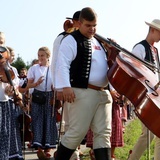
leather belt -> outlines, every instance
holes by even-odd
[[[88,84],[88,88],[100,91],[103,91],[105,89],[103,87],[93,86],[95,85]]]

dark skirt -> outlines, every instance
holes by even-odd
[[[22,156],[22,144],[20,134],[20,124],[18,120],[18,117],[21,111],[21,109],[13,103],[14,102],[10,100],[9,103],[10,101],[11,120],[11,126],[10,131],[11,129],[10,133],[11,132],[10,140],[10,144],[9,159],[20,159],[24,158]]]
[[[53,109],[53,107],[50,103],[53,96],[53,93],[51,92],[46,92],[46,97],[47,99],[45,104],[43,105],[32,102],[31,107],[31,117],[32,121],[31,124],[33,135],[32,147],[39,147],[43,149],[56,148],[56,145],[58,134],[56,122],[55,109]],[[37,91],[35,92],[41,92],[39,91],[35,90]],[[54,114],[51,113],[55,112],[54,113]],[[42,93],[44,93],[43,91]]]
[[[10,126],[11,118],[10,109],[10,105],[9,101],[5,102],[0,102],[0,160],[8,160],[9,155],[10,141]]]

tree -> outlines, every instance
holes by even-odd
[[[18,58],[12,63],[12,67],[13,66],[18,70],[18,74],[20,71],[20,69],[24,68],[28,68],[25,63],[22,59],[22,58],[18,56]]]

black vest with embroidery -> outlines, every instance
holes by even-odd
[[[142,44],[143,45],[145,49],[146,55],[144,60],[150,63],[154,64],[154,61],[151,49],[151,47],[147,41],[146,40],[142,40],[142,41],[136,44],[135,46],[138,44]],[[158,49],[154,47],[156,50]],[[158,52],[157,51],[157,53],[158,53]]]
[[[71,33],[69,33],[73,36],[77,43],[77,53],[76,58],[72,61],[70,71],[70,82],[72,87],[83,88],[87,88],[91,65],[92,54],[91,47],[91,42],[89,45],[89,39],[88,39],[82,35],[79,31],[80,30],[78,30]]]

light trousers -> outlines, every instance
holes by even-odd
[[[66,102],[63,106],[64,108],[63,109],[62,120],[62,124],[61,129],[62,127],[62,132],[66,132],[68,130],[69,124],[69,119],[68,110],[66,106]],[[79,151],[78,146],[72,155],[69,160],[80,160],[79,153]],[[63,138],[63,135],[62,136]]]
[[[155,143],[154,156],[154,160],[160,160],[160,138],[156,137],[155,138]]]
[[[67,107],[68,115],[68,128],[64,135],[62,137],[61,144],[70,149],[76,149],[76,148],[81,142],[87,133],[90,126],[94,134],[93,141],[93,149],[102,148],[111,148],[110,140],[111,134],[111,130],[112,102],[112,98],[109,91],[108,90],[100,91],[95,90],[91,89],[87,89],[73,88],[76,96],[75,101],[72,103],[66,103],[63,107]]]
[[[148,147],[152,141],[154,137],[154,134],[148,130],[148,128],[142,123],[141,122],[142,126],[142,133],[139,138],[137,142],[132,150],[132,151],[131,155],[130,155],[128,160],[139,160],[142,155],[144,152]]]

